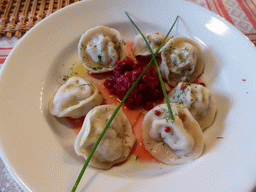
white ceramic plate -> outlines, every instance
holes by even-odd
[[[118,29],[127,40],[131,40],[136,33],[124,12],[128,12],[143,32],[159,31],[166,34],[178,14],[180,18],[171,35],[184,35],[200,43],[204,52],[206,63],[204,78],[207,85],[216,96],[218,111],[214,124],[204,132],[206,140],[206,146],[202,157],[192,163],[180,166],[153,165],[130,162],[106,171],[100,171],[88,167],[77,191],[251,191],[256,185],[256,118],[256,85],[256,49],[246,37],[229,23],[203,8],[178,0],[139,0],[111,0],[78,2],[53,14],[38,24],[22,38],[7,59],[2,72],[0,82],[1,97],[0,102],[0,145],[3,159],[13,175],[25,191],[52,191],[56,192],[70,191],[85,161],[76,155],[73,148],[75,134],[70,127],[65,125],[65,121],[54,118],[48,112],[47,107],[49,98],[62,81],[61,76],[67,72],[74,62],[78,61],[77,45],[80,37],[87,29],[99,25],[106,25]]]

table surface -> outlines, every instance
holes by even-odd
[[[235,26],[249,38],[256,47],[256,0],[185,0],[194,3],[207,9],[219,15],[224,18]],[[8,171],[1,158],[0,159],[0,192],[21,192],[23,191],[14,180]],[[5,37],[0,37],[0,71],[1,73],[1,68],[4,64],[4,62],[10,52],[20,39],[20,38],[13,37],[9,38]]]

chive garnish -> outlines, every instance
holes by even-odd
[[[105,133],[116,115],[121,107],[128,97],[132,91],[138,83],[152,63],[157,55],[161,47],[169,34],[173,28],[177,20],[178,16],[177,17],[174,23],[167,34],[165,38],[157,50],[155,54],[152,54],[152,58],[141,74],[129,90],[124,97],[115,110],[109,120],[106,124],[105,127],[100,135],[98,139],[94,145],[89,155],[84,164],[76,181],[71,191],[71,192],[75,192],[80,181],[85,171],[88,166],[91,159],[99,144]],[[171,117],[174,119],[172,115]],[[126,14],[128,13],[126,12],[125,12]],[[168,110],[171,111],[171,109]],[[128,14],[127,16],[129,17]]]
[[[165,87],[164,88],[164,83],[162,79],[161,75],[157,62],[155,58],[159,51],[163,45],[168,36],[175,24],[179,16],[176,17],[175,21],[172,26],[171,28],[160,45],[157,50],[155,54],[153,52],[148,42],[143,34],[137,26],[133,21],[127,12],[125,12],[127,16],[132,23],[139,32],[143,38],[146,43],[149,50],[151,52],[152,58],[151,60],[153,60],[155,64],[156,69],[157,71],[161,86],[165,99],[169,112],[169,113],[171,120],[172,124],[174,122],[174,118],[170,104]]]

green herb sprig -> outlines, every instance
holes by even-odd
[[[157,55],[161,47],[161,45],[157,50],[155,54],[153,54],[152,58],[141,74],[129,90],[124,97],[115,110],[109,120],[106,125],[92,149],[81,170],[79,175],[71,191],[71,192],[75,192],[80,181],[85,171],[88,166],[91,159],[99,144],[108,128],[116,115],[121,107],[128,97],[132,91],[138,83],[152,63]],[[162,45],[174,26],[177,20],[177,18],[175,22],[172,26],[166,36],[164,40],[161,44]]]
[[[160,45],[155,54],[153,52],[148,42],[143,34],[137,26],[133,21],[127,12],[125,12],[131,22],[139,32],[143,38],[146,43],[149,50],[152,56],[152,60],[154,61],[155,65],[157,71],[161,86],[165,99],[169,112],[169,113],[171,120],[172,124],[174,122],[174,118],[172,110],[170,104],[165,87],[161,75],[157,62],[155,58],[159,51],[163,45],[168,36],[175,24],[179,16],[177,16],[173,25],[172,26],[172,27],[165,37],[163,41]]]

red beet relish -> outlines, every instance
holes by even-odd
[[[130,109],[135,109],[141,107],[145,108],[147,110],[153,109],[153,103],[160,101],[164,98],[159,80],[156,69],[154,67],[150,66],[142,78],[130,94],[127,99],[125,105]],[[113,75],[108,79],[104,81],[105,87],[109,90],[110,94],[116,95],[119,99],[123,99],[123,98],[134,83],[143,71],[147,63],[138,61],[136,65],[132,59],[128,58],[121,61],[117,61],[116,65],[113,71]]]

